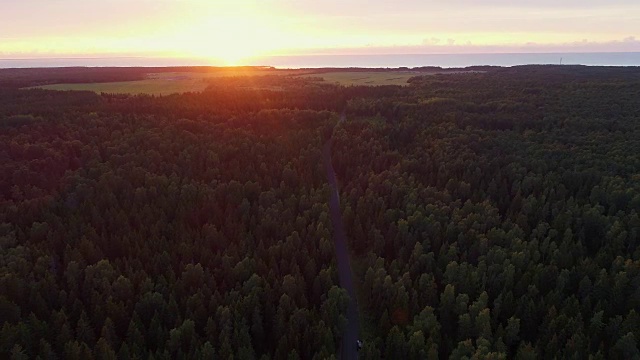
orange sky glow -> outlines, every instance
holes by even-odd
[[[0,4],[0,58],[64,56],[144,56],[209,59],[213,62],[233,65],[262,56],[323,53],[340,54],[363,53],[462,53],[495,52],[594,51],[640,51],[640,1],[567,0],[563,2],[542,0],[535,6],[529,1],[490,0],[479,4],[470,0],[451,0],[445,6],[442,2],[410,0],[394,2],[380,0],[328,1],[289,0],[237,1],[175,0],[113,0],[91,1],[69,0],[23,0]]]

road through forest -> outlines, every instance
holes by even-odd
[[[339,359],[346,360],[357,359],[358,355],[357,342],[359,338],[359,333],[358,314],[356,297],[349,257],[346,234],[344,228],[341,214],[338,185],[332,163],[331,156],[332,137],[323,145],[323,159],[331,192],[329,205],[334,232],[334,240],[340,286],[347,291],[350,298],[346,313],[347,323],[343,336],[339,355]],[[340,123],[344,122],[346,118],[344,112],[340,119]]]

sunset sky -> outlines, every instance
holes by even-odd
[[[205,0],[10,0],[0,3],[0,58],[88,56],[140,56],[208,58],[232,62],[258,56],[327,53],[336,54],[530,52],[640,51],[640,0],[459,0],[437,1],[411,0],[400,1],[378,0],[239,0],[227,1]]]

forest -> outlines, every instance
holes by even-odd
[[[221,77],[203,92],[158,96],[46,91],[23,87],[59,82],[134,80],[145,75],[139,70],[61,70],[52,75],[43,70],[2,70],[0,81],[0,359],[337,359],[346,322],[347,292],[339,286],[329,205],[330,189],[323,166],[322,147],[332,136],[332,163],[336,171],[357,296],[362,347],[359,359],[544,359],[549,358],[640,359],[640,69],[572,66],[522,66],[509,68],[486,67],[473,72],[416,76],[405,86],[339,86],[293,76]]]

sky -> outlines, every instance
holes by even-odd
[[[0,58],[129,56],[213,59],[232,64],[250,58],[278,55],[314,54],[398,54],[536,52],[622,52],[640,51],[640,1],[636,0],[430,0],[103,0],[0,0]]]

